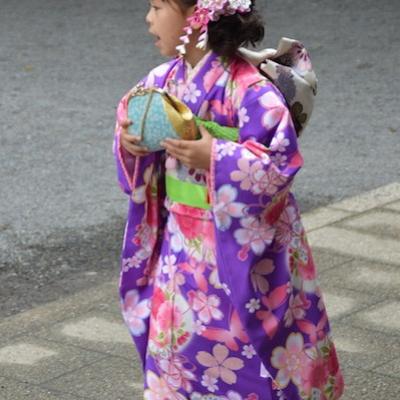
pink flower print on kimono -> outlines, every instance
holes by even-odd
[[[216,197],[216,204],[214,208],[214,213],[215,219],[218,229],[224,231],[229,229],[231,225],[232,221],[232,217],[238,218],[244,214],[245,204],[237,202],[235,202],[238,194],[238,190],[231,185],[226,184],[221,187],[218,191]]]
[[[186,103],[197,103],[199,96],[200,98],[201,93],[200,89],[199,91],[196,84],[197,83],[191,82],[186,88],[184,92],[183,99]]]
[[[302,372],[307,367],[310,362],[309,357],[305,353],[303,337],[300,333],[291,333],[286,342],[286,347],[278,347],[273,350],[271,362],[274,367],[279,370],[275,380],[279,387],[282,389],[287,387],[291,380],[296,386],[300,386],[302,382]]]
[[[310,308],[311,304],[310,300],[308,300],[304,292],[301,292],[295,296],[292,294],[289,300],[289,307],[286,312],[284,318],[286,328],[293,325],[294,321],[296,321],[304,319],[307,310]]]
[[[188,303],[181,295],[168,292],[158,287],[155,287],[151,305],[150,331],[149,336],[149,350],[152,355],[156,357],[164,351],[169,351],[173,348],[175,349],[182,348],[187,344],[195,328],[193,323],[194,319]]]
[[[299,290],[303,290],[308,293],[315,293],[318,284],[317,281],[317,275],[313,257],[311,253],[310,246],[308,245],[306,236],[303,229],[300,236],[295,236],[292,240],[287,248],[287,255],[292,276],[292,281],[293,287]]]
[[[139,294],[137,290],[132,290],[127,292],[125,296],[124,302],[121,303],[122,309],[122,314],[125,322],[130,331],[133,336],[139,336],[145,332],[146,326],[144,320],[148,318],[150,314],[149,300],[144,300],[140,301]]]
[[[190,397],[190,400],[259,400],[259,396],[255,393],[251,393],[243,396],[238,393],[234,391],[229,390],[224,396],[218,395],[214,395],[210,394],[202,395],[197,392],[193,392]],[[212,387],[214,391],[217,390],[215,385],[216,379],[211,377],[209,378],[205,378],[205,386],[207,386],[207,381],[209,382],[208,387]]]
[[[229,349],[225,346],[221,344],[216,344],[212,350],[212,354],[202,351],[198,352],[195,359],[203,366],[207,367],[202,377],[202,382],[203,386],[208,385],[208,389],[213,392],[218,388],[217,385],[218,380],[220,379],[227,384],[233,384],[237,382],[237,376],[235,372],[243,368],[244,362],[240,358],[234,357],[229,357]]]
[[[302,386],[306,396],[305,400],[311,400],[315,398],[326,399],[337,399],[343,394],[343,378],[341,374],[337,374],[339,370],[339,366],[336,351],[331,338],[328,336],[317,343],[315,347],[307,348],[305,351],[310,361],[305,366],[302,373]],[[332,374],[339,376],[335,379],[332,379]]]
[[[268,280],[266,276],[270,274],[274,271],[275,267],[272,260],[265,258],[252,267],[250,275],[251,280],[254,290],[259,292],[265,295],[268,291],[270,286]]]
[[[147,370],[146,376],[146,380],[148,387],[144,393],[144,399],[147,400],[186,400],[186,398],[182,395],[169,386],[167,382],[162,377],[158,377],[153,371]]]
[[[221,86],[225,86],[227,80],[229,76],[227,70],[226,72],[224,67],[219,60],[216,60],[211,63],[211,67],[209,71],[204,74],[203,81],[203,85],[206,92],[209,92],[214,85]]]
[[[256,217],[251,216],[240,219],[240,224],[243,228],[235,230],[234,236],[237,241],[242,247],[241,251],[237,255],[240,260],[246,259],[250,250],[257,255],[262,255],[267,246],[271,244],[274,237],[275,230],[276,229]]]
[[[187,392],[192,392],[192,386],[191,381],[196,381],[196,377],[193,371],[193,365],[189,364],[184,356],[172,353],[167,355],[166,357],[161,357],[157,360],[157,364],[163,377],[170,387],[176,390],[183,389]],[[190,369],[186,368],[190,365]]]
[[[204,292],[200,291],[192,291],[194,290],[188,292],[189,303],[194,311],[197,312],[199,320],[205,324],[209,324],[212,319],[217,320],[221,320],[224,315],[219,308],[221,302],[220,299],[217,295],[213,295],[207,296]]]
[[[285,130],[290,120],[290,114],[286,107],[282,107],[282,101],[273,91],[269,91],[262,96],[259,100],[260,103],[266,110],[263,115],[262,120],[262,125],[268,130],[273,130],[279,123],[279,129]]]

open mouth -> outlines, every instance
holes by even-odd
[[[155,41],[155,45],[156,44],[160,42],[160,37],[155,34],[151,32],[148,32],[154,37]]]

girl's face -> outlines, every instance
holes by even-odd
[[[172,1],[162,0],[150,0],[150,8],[145,20],[149,26],[149,32],[156,37],[155,45],[159,50],[162,55],[169,57],[175,56],[177,53],[176,46],[180,45],[181,43],[179,38],[184,34],[183,29],[187,24],[186,20],[195,7],[191,8],[185,11],[182,11],[177,4]]]

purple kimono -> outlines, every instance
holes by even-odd
[[[331,336],[326,311],[317,282],[315,267],[294,196],[290,191],[293,179],[303,162],[298,146],[295,128],[283,96],[274,85],[253,66],[239,56],[228,64],[210,51],[193,69],[180,57],[153,69],[143,82],[147,87],[161,87],[182,100],[201,118],[217,121],[220,125],[239,127],[239,143],[213,138],[212,157],[209,171],[189,169],[163,151],[136,158],[125,151],[119,143],[120,121],[127,116],[127,95],[122,99],[118,108],[114,148],[120,186],[130,197],[129,211],[124,238],[120,282],[122,313],[141,357],[145,381],[144,398],[148,400],[272,400],[332,400],[341,398],[343,381]],[[208,192],[210,209],[193,207],[173,201],[166,196],[165,183],[167,175],[184,182],[204,186]]]

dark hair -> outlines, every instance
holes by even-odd
[[[253,0],[250,12],[242,14],[237,13],[229,16],[223,16],[217,21],[208,23],[208,41],[210,48],[222,57],[232,58],[240,47],[250,45],[254,46],[259,42],[263,40],[265,31],[263,22],[261,16],[255,8],[255,0]],[[179,5],[181,9],[188,8],[197,4],[197,0],[171,0]]]

